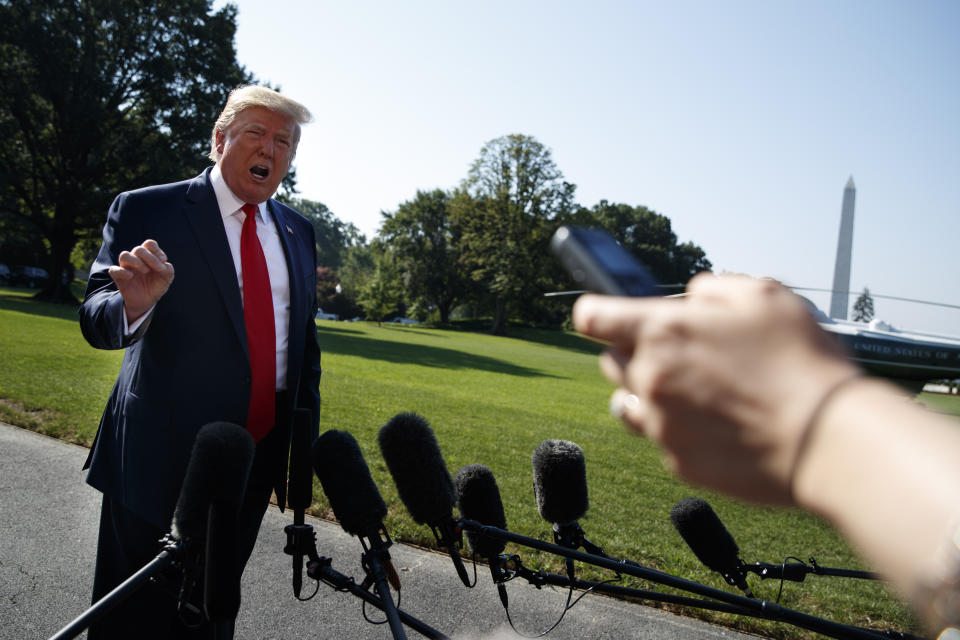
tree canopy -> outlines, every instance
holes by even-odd
[[[364,236],[354,224],[341,221],[327,206],[320,202],[285,195],[281,195],[279,199],[299,212],[310,221],[315,231],[317,259],[320,266],[338,269],[343,265],[347,248],[365,244],[366,240]]]
[[[73,300],[62,274],[72,275],[72,265],[86,262],[97,241],[109,203],[121,191],[193,177],[208,165],[210,130],[231,89],[255,80],[235,59],[236,8],[231,3],[214,12],[211,0],[30,0],[0,0],[0,164],[0,253],[45,268],[53,277],[40,295],[50,299]],[[696,272],[711,267],[703,250],[690,242],[678,243],[668,218],[644,207],[603,201],[588,209],[574,203],[575,186],[565,180],[549,149],[533,137],[513,133],[486,142],[458,189],[423,191],[385,215],[378,237],[369,245],[353,224],[342,222],[323,203],[294,197],[296,174],[287,175],[279,197],[309,218],[316,232],[320,301],[343,315],[357,313],[361,304],[370,316],[382,318],[396,311],[447,322],[458,308],[492,318],[491,331],[504,334],[508,320],[555,323],[566,315],[566,305],[542,294],[565,287],[567,278],[547,247],[558,224],[577,223],[606,227],[664,283],[684,283]]]
[[[554,227],[548,223],[572,210],[575,186],[565,181],[548,148],[530,136],[513,134],[491,140],[484,145],[452,203],[454,219],[462,234],[462,261],[471,279],[478,283],[495,301],[491,331],[496,334],[504,334],[509,314],[533,296],[542,296],[547,275],[551,270],[548,242]]]
[[[492,316],[491,332],[504,334],[508,320],[559,325],[568,317],[569,299],[544,297],[546,292],[569,289],[570,279],[548,248],[550,237],[561,223],[603,227],[612,233],[627,249],[645,262],[660,283],[682,287],[695,273],[712,268],[703,249],[691,242],[679,243],[668,218],[646,207],[602,201],[590,208],[574,204],[575,186],[564,180],[548,149],[533,137],[509,134],[486,143],[460,186],[452,191],[418,191],[414,199],[400,204],[395,212],[382,212],[383,219],[377,237],[378,270],[370,263],[365,269],[345,268],[344,276],[354,281],[350,289],[383,295],[384,290],[370,284],[398,277],[402,296],[389,304],[423,320],[434,314],[445,324],[455,312],[473,317]],[[389,256],[396,271],[385,270],[382,261]]]
[[[450,195],[440,189],[428,192],[418,191],[414,199],[400,204],[396,212],[384,214],[379,236],[393,251],[406,297],[410,301],[413,315],[425,316],[435,308],[442,323],[448,323],[453,307],[462,299],[466,289],[465,279],[458,262],[461,250],[460,233],[450,214]]]
[[[210,163],[206,158],[212,126],[230,90],[253,79],[237,62],[234,46],[236,8],[229,4],[214,13],[210,0],[30,0],[0,0],[0,143],[0,162],[5,167],[0,180],[0,213],[5,227],[42,237],[47,251],[46,266],[53,277],[43,296],[59,300],[70,297],[58,274],[70,270],[70,253],[77,240],[97,233],[112,198],[122,190],[190,177]]]
[[[573,223],[588,226],[596,226],[606,229],[629,251],[641,260],[650,270],[655,279],[663,285],[681,288],[698,272],[712,269],[712,265],[701,248],[691,242],[679,243],[676,235],[673,231],[670,219],[644,206],[635,206],[602,200],[590,209],[580,208],[571,219]]]

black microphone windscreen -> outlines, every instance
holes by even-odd
[[[208,528],[204,556],[203,604],[207,619],[216,622],[235,619],[239,611],[241,602],[241,567],[236,556],[237,517],[235,513],[229,513],[221,504],[214,502],[209,509]]]
[[[351,434],[345,431],[329,430],[316,439],[312,448],[313,469],[318,477],[336,518],[346,532],[360,537],[371,536],[381,527],[387,508],[372,478],[359,446]]]
[[[539,513],[548,522],[565,524],[579,520],[586,512],[589,506],[584,455],[580,447],[572,442],[561,440],[545,440],[537,446],[532,455],[534,493]]]
[[[452,480],[433,432],[425,419],[414,413],[402,413],[393,417],[379,432],[378,441],[381,452],[397,488],[399,496],[417,524],[433,524],[449,518],[456,500],[456,496]]]
[[[174,515],[174,531],[179,538],[197,540],[206,536],[206,525],[209,506],[215,502],[236,517],[243,499],[255,449],[253,439],[245,429],[232,423],[218,422],[205,425],[198,431],[187,467]]]
[[[293,413],[289,475],[287,499],[289,507],[293,509],[306,509],[312,504],[313,476],[311,465],[311,412],[307,409],[298,408]]]
[[[732,536],[707,502],[699,498],[686,498],[676,503],[671,511],[671,520],[674,526],[700,561],[709,568],[723,574],[739,565],[739,549]]]
[[[459,509],[462,518],[476,521],[484,525],[506,530],[507,526],[504,510],[498,486],[490,469],[482,464],[471,464],[461,468],[456,472],[454,480],[457,492]],[[502,553],[506,545],[505,541],[491,538],[474,531],[466,531],[467,540],[474,553],[482,557],[493,557]]]

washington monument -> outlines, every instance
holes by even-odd
[[[852,175],[846,184],[843,195],[841,217],[829,316],[832,318],[846,320],[848,315],[850,278],[852,251],[854,214],[856,190]]]

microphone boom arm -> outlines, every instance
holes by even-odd
[[[461,519],[458,524],[462,530],[476,532],[489,537],[515,543],[570,559],[578,560],[596,566],[686,591],[740,607],[759,616],[787,623],[837,639],[878,640],[891,636],[883,632],[839,623],[786,608],[774,602],[753,599],[731,593],[660,571],[625,561],[591,554],[514,533],[467,519]]]
[[[371,593],[356,582],[353,578],[339,572],[332,568],[332,559],[319,556],[316,547],[316,536],[312,525],[304,524],[302,525],[288,525],[285,529],[289,540],[284,552],[290,555],[301,553],[307,557],[306,568],[308,577],[328,585],[339,591],[348,592],[389,615],[388,609],[392,608],[399,620],[425,637],[437,640],[451,640],[446,635],[396,607],[388,593],[386,598],[391,604],[385,604],[384,599]],[[401,635],[396,637],[404,637],[401,629]],[[363,565],[368,564],[365,558]]]
[[[462,546],[462,537],[460,529],[453,522],[439,525],[429,524],[431,529],[439,546],[446,548],[453,562],[458,575],[465,586],[472,587],[470,579],[462,560],[459,550]]]
[[[155,558],[102,598],[90,608],[49,639],[52,640],[68,640],[76,637],[91,625],[140,588],[149,580],[164,570],[179,559],[184,549],[183,543],[169,534],[162,539],[165,547]]]
[[[824,567],[816,563],[814,559],[810,557],[810,564],[799,562],[778,564],[762,562],[758,562],[751,564],[742,564],[741,569],[758,575],[762,580],[771,579],[779,579],[797,582],[803,582],[807,574],[877,580],[882,579],[875,572],[848,569]]]

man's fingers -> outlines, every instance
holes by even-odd
[[[123,269],[133,272],[145,273],[150,270],[136,254],[130,251],[122,251],[118,257],[118,266]]]
[[[141,246],[155,256],[161,262],[167,262],[167,257],[165,252],[161,249],[156,241],[152,239],[148,239],[143,242]]]
[[[118,263],[121,268],[145,274],[151,271],[161,273],[173,268],[167,262],[167,256],[153,239],[149,239],[140,245],[128,251],[121,252],[118,257]]]
[[[166,266],[163,260],[154,252],[149,250],[145,245],[145,244],[134,248],[131,253],[144,265],[145,269],[137,269],[144,273],[148,270],[158,272],[162,272],[166,270]],[[159,252],[159,248],[157,247],[158,252],[163,256],[163,252]]]
[[[131,271],[119,266],[110,266],[108,271],[111,278],[117,283],[129,281],[134,277],[134,273]]]

